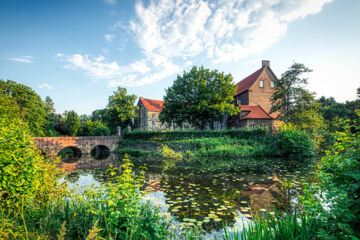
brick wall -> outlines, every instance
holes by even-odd
[[[249,105],[260,105],[267,110],[270,110],[272,105],[271,103],[271,99],[272,95],[273,94],[275,89],[271,87],[271,81],[274,80],[274,77],[266,67],[265,71],[263,71],[259,77],[249,90]],[[264,86],[262,89],[260,86],[260,80],[264,81]]]

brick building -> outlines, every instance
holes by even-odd
[[[165,102],[160,100],[146,99],[142,97],[141,96],[139,100],[137,106],[139,107],[138,112],[139,110],[139,116],[138,127],[143,130],[165,130],[166,126],[159,121],[159,115],[163,108],[164,103]]]
[[[241,108],[241,113],[236,116],[229,117],[225,116],[223,121],[209,124],[212,128],[217,129],[248,127],[253,128],[259,126],[265,126],[274,127],[276,115],[269,113],[271,106],[271,98],[275,88],[274,80],[276,80],[276,76],[270,68],[270,61],[263,60],[261,68],[256,71],[236,84],[237,88],[233,103]],[[138,103],[139,111],[139,120],[137,124],[137,127],[143,130],[156,130],[175,129],[175,127],[162,124],[159,120],[159,115],[162,110],[164,105],[164,101],[158,100],[146,99],[141,96]],[[192,127],[186,123],[179,129],[188,129]]]
[[[261,68],[256,71],[236,84],[237,86],[237,91],[235,96],[234,94],[234,104],[240,107],[241,111],[239,115],[229,118],[228,123],[229,128],[233,127],[237,128],[242,127],[269,126],[273,126],[276,116],[275,114],[270,114],[269,112],[271,108],[271,98],[275,90],[275,85],[274,80],[276,80],[276,76],[270,68],[270,61],[263,60]]]

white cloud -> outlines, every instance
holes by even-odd
[[[112,42],[116,35],[114,34],[107,34],[105,35],[104,36],[105,40],[108,42]]]
[[[28,63],[32,63],[33,61],[33,57],[31,56],[23,56],[19,57],[12,57],[7,59],[13,61],[17,62]]]
[[[49,90],[53,90],[54,89],[51,85],[47,83],[44,83],[37,86],[39,87],[37,88]]]
[[[63,57],[68,63],[67,67],[86,71],[92,77],[98,79],[109,79],[110,86],[123,85],[138,86],[158,81],[177,73],[194,62],[196,57],[205,57],[215,63],[236,61],[247,58],[263,51],[283,37],[286,33],[288,26],[291,22],[313,14],[319,13],[324,5],[333,0],[222,0],[214,1],[196,0],[160,0],[147,2],[135,1],[135,14],[127,26],[121,22],[117,22],[110,31],[124,31],[131,34],[136,44],[141,51],[143,57],[121,67],[115,62],[107,61],[103,56],[93,57],[86,55],[75,54]],[[104,37],[110,43],[113,39],[114,35],[108,34]]]

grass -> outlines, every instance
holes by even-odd
[[[272,216],[268,211],[265,216],[261,218],[254,218],[255,220],[247,226],[244,226],[243,231],[234,230],[230,232],[224,226],[224,240],[283,240],[300,240],[317,239],[317,234],[319,226],[319,222],[315,220],[312,216],[303,215],[299,216],[295,213],[292,215],[289,214],[283,217],[279,216],[275,209],[275,216]]]

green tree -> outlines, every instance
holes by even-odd
[[[75,111],[71,110],[72,111],[65,111],[64,116],[65,120],[64,121],[64,129],[67,135],[72,136],[76,136],[77,133],[81,125],[80,119]]]
[[[46,115],[47,108],[45,104],[39,95],[29,87],[15,82],[10,80],[5,81],[0,79],[0,92],[11,97],[16,103],[19,107],[19,115],[28,125],[31,132],[34,136],[45,136],[45,127],[47,123],[47,113]]]
[[[134,105],[137,98],[137,96],[133,94],[127,94],[127,90],[124,88],[118,87],[117,91],[114,92],[112,96],[109,97],[107,108],[106,119],[106,124],[109,128],[112,133],[115,133],[117,127],[125,128],[129,125],[132,125],[132,121],[137,115],[137,107]]]
[[[283,73],[281,78],[276,80],[275,81],[276,88],[271,100],[272,102],[272,107],[271,112],[278,112],[280,120],[284,121],[286,123],[290,123],[300,130],[305,130],[313,136],[315,136],[320,128],[324,126],[322,117],[319,113],[320,105],[314,98],[314,94],[305,89],[306,84],[308,83],[308,79],[302,77],[302,74],[313,71],[299,63],[294,63],[287,71]]]
[[[94,122],[97,121],[99,121],[105,123],[106,121],[107,110],[105,107],[104,109],[100,109],[93,111],[90,117],[90,120]]]
[[[236,86],[232,83],[233,79],[231,74],[225,75],[222,71],[206,69],[202,66],[199,68],[195,66],[188,72],[184,72],[182,76],[178,75],[172,86],[166,90],[166,94],[164,98],[165,102],[164,107],[160,115],[160,119],[162,123],[174,124],[181,125],[186,122],[187,122],[198,128],[203,129],[210,123],[213,121],[219,121],[223,119],[224,115],[234,115],[239,113],[239,109],[229,102],[231,102],[236,91]]]
[[[45,103],[46,119],[45,132],[46,136],[57,136],[60,134],[55,130],[57,123],[58,125],[61,121],[61,116],[60,114],[56,114],[53,101],[48,95],[45,99]]]
[[[78,135],[79,136],[97,136],[95,135],[94,134],[94,129],[96,129],[98,127],[106,128],[108,129],[102,122],[98,121],[88,121],[83,124],[82,125],[79,130]],[[102,135],[97,135],[100,136]]]
[[[110,131],[108,127],[101,125],[102,126],[97,126],[92,132],[92,136],[110,136]]]

